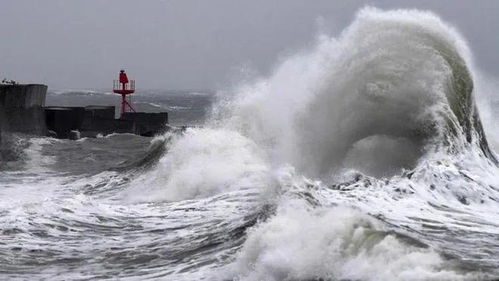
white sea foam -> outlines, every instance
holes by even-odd
[[[32,173],[42,173],[50,171],[49,166],[55,163],[56,160],[55,157],[49,155],[45,155],[42,153],[44,145],[50,145],[54,143],[59,142],[59,140],[51,138],[31,138],[29,147],[24,150],[27,156],[26,167],[26,171]]]
[[[231,269],[234,280],[313,280],[317,279],[336,280],[463,280],[466,276],[446,268],[446,262],[434,251],[425,247],[412,245],[392,234],[388,234],[380,222],[355,210],[341,207],[311,209],[301,202],[287,201],[280,205],[275,216],[250,231],[247,240]]]
[[[361,142],[367,153],[378,149],[372,139],[389,137],[398,150],[384,154],[384,158],[407,153],[407,161],[400,162],[400,168],[412,168],[424,151],[428,136],[436,136],[446,121],[442,117],[455,118],[449,110],[456,94],[447,84],[453,75],[468,75],[464,73],[455,74],[447,61],[448,57],[442,56],[438,52],[446,52],[458,64],[460,59],[471,65],[471,61],[467,45],[454,30],[446,25],[435,15],[427,12],[402,10],[385,12],[368,7],[359,12],[354,23],[337,38],[321,37],[315,49],[295,55],[284,61],[269,78],[251,85],[242,85],[236,99],[217,109],[218,114],[228,119],[227,125],[242,132],[262,145],[271,147],[271,153],[281,162],[288,162],[311,176],[323,176],[342,169],[345,165],[362,162],[366,157],[353,162],[351,150],[358,148],[357,142]],[[386,163],[397,162],[386,159]]]
[[[411,230],[405,232],[463,259],[470,255],[494,262],[497,253],[482,252],[474,245],[452,243],[452,233],[467,233],[471,230],[486,234],[479,247],[491,248],[494,243],[492,238],[499,229],[493,218],[499,215],[498,169],[493,160],[486,157],[484,147],[479,147],[475,129],[465,124],[473,113],[473,102],[465,105],[463,96],[472,95],[465,78],[474,67],[467,45],[457,32],[431,13],[412,10],[383,11],[367,7],[359,12],[354,23],[337,38],[321,38],[314,50],[293,56],[283,62],[268,79],[240,87],[235,100],[226,102],[214,114],[228,119],[222,125],[237,130],[252,139],[268,152],[274,166],[292,165],[291,174],[280,178],[279,183],[285,193],[304,194],[322,206],[333,204],[352,206],[361,211],[322,208],[310,211],[299,205],[288,207],[286,199],[279,201],[277,215],[251,232],[235,263],[234,276],[244,280],[358,279],[363,280],[475,280],[476,276],[453,271],[436,251],[407,245],[390,234],[372,244],[366,243],[366,229],[381,231],[380,224],[360,213],[368,213],[381,217],[395,225],[403,225]],[[426,231],[425,220],[432,227],[452,230],[418,235]],[[460,116],[461,108],[469,108],[468,116]],[[469,143],[465,136],[467,129],[474,140]],[[342,183],[338,188],[330,189],[329,183]],[[449,128],[449,123],[457,124],[455,130]],[[404,171],[416,169],[408,176]],[[474,91],[483,89],[476,85]]]
[[[16,223],[31,230],[44,223],[57,224],[61,217],[72,223],[76,234],[65,234],[69,242],[55,235],[47,249],[81,255],[92,261],[92,268],[82,268],[83,277],[95,276],[96,267],[107,275],[108,269],[140,262],[145,254],[151,263],[142,263],[141,273],[160,279],[209,279],[216,270],[219,279],[254,280],[307,280],[319,278],[331,280],[475,280],[478,276],[450,263],[439,252],[450,254],[459,262],[476,262],[481,265],[497,264],[498,253],[494,251],[499,229],[496,220],[499,214],[498,167],[484,152],[473,128],[466,128],[466,118],[454,107],[467,93],[469,73],[462,68],[473,70],[468,48],[457,32],[431,13],[410,10],[384,11],[367,8],[360,11],[352,25],[337,38],[319,37],[316,47],[285,59],[269,78],[238,88],[235,99],[217,106],[213,119],[203,128],[192,128],[177,136],[167,135],[153,139],[155,145],[164,141],[166,150],[157,163],[138,175],[107,172],[66,182],[61,178],[41,181],[38,187],[27,185],[25,189],[3,189],[2,197],[14,196],[2,206],[8,214],[0,223]],[[42,142],[35,140],[28,152],[32,166],[43,167],[52,163],[41,152]],[[28,240],[28,249],[39,249],[43,238]],[[255,199],[257,193],[279,195],[260,202]],[[38,198],[44,198],[44,204],[35,205]],[[479,78],[474,91],[482,89]],[[462,102],[462,108],[471,109],[470,105]],[[452,85],[456,76],[463,79]],[[429,249],[414,241],[425,242]],[[118,274],[130,273],[120,268]],[[46,275],[58,276],[56,270]],[[471,131],[471,142],[465,137]],[[40,224],[32,227],[30,220]]]
[[[135,200],[170,201],[175,201],[187,199],[201,198],[239,189],[245,187],[263,186],[267,181],[266,171],[268,170],[264,155],[252,141],[233,131],[206,129],[188,129],[183,136],[174,139],[168,148],[168,153],[164,155],[154,169],[141,175],[131,184],[130,197]]]
[[[497,108],[499,105],[499,93],[496,91],[499,87],[499,81],[493,77],[485,73],[476,71],[480,74],[476,76],[476,82],[477,104],[484,127],[490,144],[497,154],[499,151],[499,114]]]

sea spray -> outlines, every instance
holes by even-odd
[[[298,206],[280,212],[252,232],[234,265],[236,278],[252,280],[312,279],[409,280],[472,280],[483,278],[479,273],[465,273],[493,267],[497,260],[492,234],[498,231],[493,219],[498,213],[499,191],[496,187],[498,170],[494,152],[490,150],[475,106],[471,56],[466,43],[457,32],[431,13],[412,10],[383,11],[366,7],[358,13],[355,21],[337,38],[322,38],[314,50],[293,56],[280,65],[269,79],[241,87],[240,95],[216,112],[227,118],[226,126],[237,130],[266,148],[274,163],[289,163],[293,168],[292,182],[280,182],[291,198],[299,197],[318,206],[337,205],[349,206],[389,223],[389,229],[428,243],[433,248],[461,260],[469,260],[470,264],[453,270],[435,251],[410,247],[391,236],[392,248],[388,247],[376,260],[393,257],[391,250],[402,249],[396,259],[408,261],[405,265],[386,260],[381,265],[370,268],[362,266],[375,264],[368,255],[349,256],[338,247],[327,248],[327,239],[343,239],[341,232],[336,234],[334,220],[342,217],[341,212],[354,222],[357,211],[332,211],[325,221],[321,221],[320,210],[294,211]],[[490,234],[476,246],[477,240],[471,229]],[[289,205],[286,196],[276,203],[278,208]],[[458,239],[451,233],[459,233],[467,239]],[[318,247],[312,248],[316,240],[322,241]],[[307,235],[307,229],[313,229],[314,234]],[[360,251],[371,252],[367,246]],[[360,243],[370,240],[364,236]]]
[[[417,160],[432,148],[447,147],[449,151],[460,151],[471,143],[477,143],[488,157],[493,158],[483,134],[472,96],[473,87],[472,78],[467,65],[471,63],[468,47],[455,30],[445,24],[433,13],[401,10],[385,12],[372,8],[365,8],[359,12],[354,22],[337,38],[321,37],[315,49],[291,57],[280,65],[269,79],[241,87],[239,96],[217,111],[227,118],[227,125],[240,131],[263,146],[270,146],[270,153],[276,157],[278,162],[288,162],[310,176],[327,176],[333,173],[340,173],[343,168],[362,168],[351,164],[370,160],[369,165],[376,165],[367,154],[381,148],[382,142],[372,141],[380,138],[395,143],[394,149],[401,148],[385,155],[385,161],[390,167],[380,167],[383,171],[373,171],[375,176],[385,176],[416,167]],[[352,157],[351,148],[372,145],[357,162]],[[403,154],[414,155],[403,161],[391,161],[390,156]]]
[[[383,11],[367,7],[360,11],[351,26],[336,38],[321,36],[315,47],[285,59],[268,78],[241,87],[233,100],[217,105],[215,117],[202,128],[191,128],[178,135],[168,134],[153,140],[147,153],[147,138],[120,134],[76,142],[44,143],[37,140],[24,153],[33,156],[27,166],[38,163],[49,169],[36,174],[0,171],[0,182],[2,186],[0,264],[3,277],[58,280],[116,278],[120,279],[231,280],[491,280],[498,275],[499,251],[497,244],[499,206],[499,171],[482,132],[474,100],[475,93],[483,88],[471,61],[468,49],[458,33],[433,14],[414,10]]]
[[[174,137],[168,144],[167,152],[159,161],[153,170],[145,172],[131,183],[131,189],[128,195],[131,200],[154,201],[175,201],[207,197],[247,187],[264,186],[268,185],[268,168],[264,156],[255,143],[234,131],[216,130],[208,129],[188,129],[179,137]]]
[[[469,229],[478,229],[486,233],[496,233],[498,228],[490,227],[497,212],[499,192],[495,187],[498,170],[493,152],[489,149],[474,102],[474,89],[471,70],[472,63],[467,45],[457,32],[431,13],[412,10],[383,11],[366,7],[358,13],[354,22],[337,38],[321,38],[314,49],[302,52],[284,61],[269,78],[240,87],[234,99],[222,102],[215,107],[214,116],[203,129],[193,128],[174,141],[153,169],[137,179],[129,190],[141,201],[174,201],[207,197],[264,185],[279,195],[270,202],[279,211],[266,214],[268,221],[256,226],[228,271],[235,278],[261,279],[267,276],[274,279],[347,278],[366,280],[382,280],[391,276],[396,279],[420,280],[453,280],[476,278],[474,270],[489,270],[496,259],[496,254],[479,250],[493,245],[493,240],[482,240],[482,246],[473,249],[468,241],[476,241]],[[355,243],[365,246],[349,257],[344,250],[354,246],[343,238],[365,222],[369,222],[369,231],[384,232],[383,238],[368,246],[369,235],[361,235]],[[285,250],[267,239],[285,240],[285,247],[295,250],[296,258],[281,262],[275,257]],[[393,231],[429,245],[430,249],[407,245],[395,235],[386,234]],[[288,211],[305,207],[299,204],[286,208],[296,197],[311,203],[319,209]],[[470,261],[455,268],[440,255],[441,251],[460,260]],[[315,240],[320,241],[315,248],[301,231],[302,227],[314,229]],[[324,244],[335,236],[346,245],[328,248]],[[386,254],[385,266],[367,266]],[[292,228],[280,230],[275,225],[282,219]],[[326,223],[336,220],[353,220],[349,225]],[[453,237],[452,232],[470,238],[463,241]],[[345,209],[328,209],[337,205],[349,207]],[[490,260],[476,267],[480,259]],[[474,214],[463,220],[463,213]],[[382,250],[370,257],[375,248]],[[307,259],[318,255],[324,259]],[[404,261],[397,264],[389,258]]]

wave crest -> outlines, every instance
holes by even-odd
[[[270,147],[276,157],[289,162],[310,176],[322,176],[348,169],[356,169],[367,174],[377,176],[389,176],[403,169],[412,169],[427,151],[443,148],[450,152],[460,151],[471,145],[478,145],[485,155],[494,160],[485,138],[473,97],[473,81],[469,68],[471,61],[467,45],[456,31],[442,22],[438,17],[429,12],[397,10],[385,12],[372,8],[365,8],[358,13],[354,23],[337,38],[322,37],[317,47],[311,52],[298,54],[286,60],[269,79],[241,89],[239,98],[231,104],[229,124],[237,127],[251,137]],[[363,147],[362,153],[355,153],[359,147]],[[397,156],[403,154],[408,155],[403,160]],[[386,143],[393,144],[385,150]]]

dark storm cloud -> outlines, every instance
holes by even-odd
[[[356,11],[367,4],[385,9],[394,8],[415,8],[432,10],[444,19],[457,27],[469,42],[479,66],[489,72],[498,74],[499,46],[498,21],[499,1],[363,1],[257,0],[247,1],[225,0],[175,0],[42,0],[0,0],[0,76],[27,82],[43,82],[54,88],[107,88],[119,69],[125,67],[142,88],[221,88],[241,66],[248,65],[263,74],[269,71],[279,57],[312,44],[319,29],[335,36],[351,22]]]

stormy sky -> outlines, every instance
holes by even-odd
[[[335,36],[352,21],[355,13],[359,8],[368,5],[384,9],[403,8],[414,8],[431,10],[456,27],[469,42],[478,66],[492,75],[499,75],[499,1],[492,0],[468,1],[449,0],[405,1],[386,0],[372,1],[350,0],[335,1],[330,0],[80,0],[0,0],[0,79],[7,78],[27,83],[36,82],[48,84],[51,89],[109,88],[119,69],[124,67],[137,82],[137,86],[146,89],[215,89],[224,88],[240,75],[241,69],[250,69],[261,75],[268,73],[280,57],[305,48],[313,43],[319,31]]]

